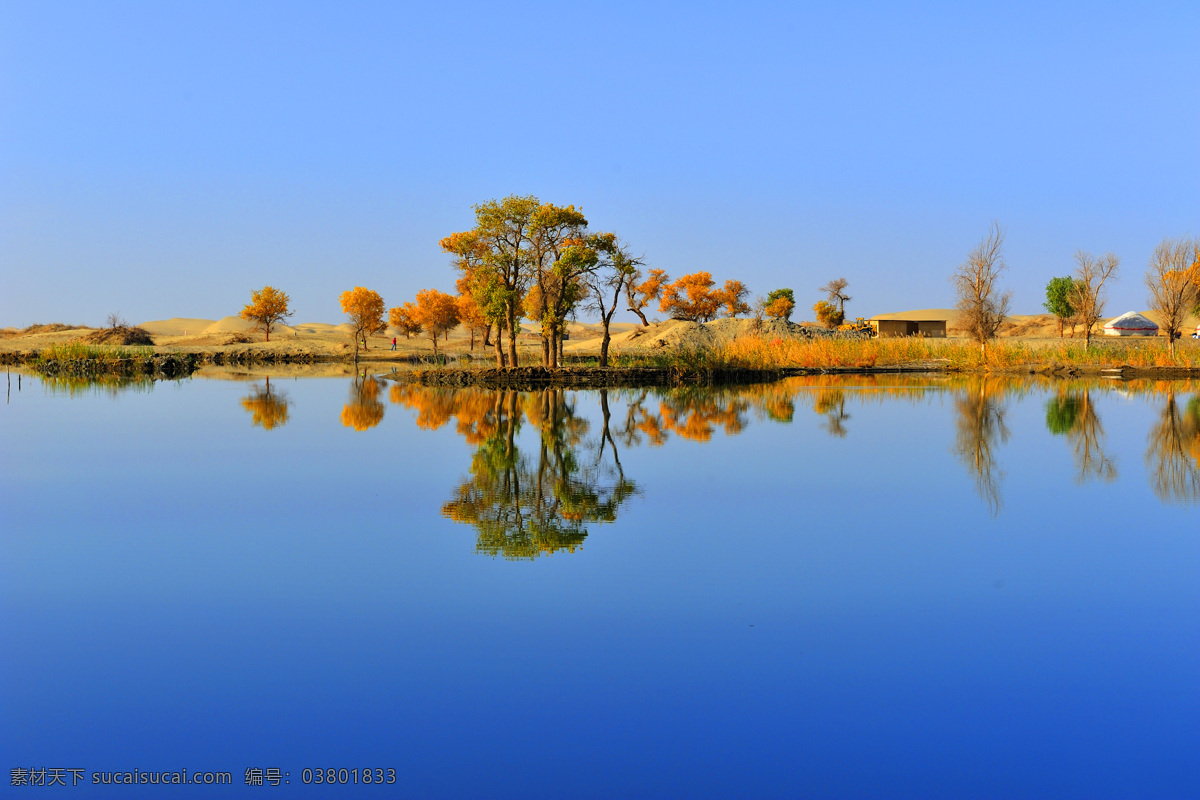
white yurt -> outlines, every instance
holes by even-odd
[[[1129,311],[1110,321],[1104,325],[1104,334],[1111,336],[1156,336],[1159,329],[1158,325],[1146,317],[1133,311]]]

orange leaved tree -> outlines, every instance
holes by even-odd
[[[484,339],[483,346],[487,347],[487,335],[491,324],[472,295],[468,293],[464,293],[455,298],[458,308],[458,315],[460,323],[467,329],[469,336],[469,348],[473,352],[477,335],[482,335]],[[460,284],[463,279],[459,279]]]
[[[292,312],[289,307],[290,298],[287,294],[277,290],[269,285],[260,290],[252,292],[251,303],[245,306],[238,315],[243,319],[253,322],[258,329],[264,330],[268,342],[271,328],[291,316]]]
[[[355,343],[355,358],[357,358],[360,340],[363,348],[367,349],[366,338],[368,334],[383,332],[386,327],[383,320],[384,304],[382,297],[376,292],[362,287],[356,287],[352,290],[343,292],[340,297],[341,308],[347,315],[352,326]]]
[[[390,309],[389,314],[389,322],[392,327],[405,335],[406,339],[411,338],[412,335],[419,334],[422,328],[417,315],[417,308],[412,302],[405,302],[401,306]]]
[[[641,278],[640,270],[636,269],[634,273],[626,284],[626,292],[628,303],[628,309],[636,314],[645,326],[649,325],[643,311],[650,302],[660,298],[664,286],[668,284],[670,279],[667,273],[661,269],[651,269],[646,280],[639,282]]]
[[[458,305],[455,297],[435,289],[428,289],[416,293],[417,306],[416,315],[422,329],[431,339],[435,358],[437,354],[437,338],[459,324]]]
[[[723,288],[712,293],[717,302],[719,307],[724,309],[726,317],[733,318],[750,311],[750,306],[744,301],[750,292],[741,281],[734,280],[726,280]]]
[[[721,305],[721,300],[712,290],[714,283],[710,273],[703,271],[687,275],[663,287],[660,309],[675,319],[702,322],[709,321],[716,316]]]

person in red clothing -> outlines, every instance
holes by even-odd
[[[397,348],[397,339],[398,338],[394,337],[392,343],[391,351],[395,351]]]

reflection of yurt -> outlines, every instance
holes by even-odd
[[[1104,334],[1111,336],[1156,336],[1158,332],[1158,325],[1143,315],[1130,311],[1110,321],[1104,325]]]

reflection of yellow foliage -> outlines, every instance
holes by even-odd
[[[490,390],[474,388],[425,387],[413,384],[395,384],[389,391],[389,402],[417,411],[417,427],[428,430],[437,430],[452,419],[456,419],[456,430],[469,444],[478,445],[496,432],[499,413],[497,407],[499,393]]]
[[[673,398],[660,404],[660,411],[664,430],[675,432],[683,438],[695,441],[706,442],[710,440],[716,425],[720,425],[726,435],[736,435],[746,427],[743,415],[747,407],[741,399],[717,398],[703,398],[688,397],[680,401]]]
[[[289,403],[285,398],[279,397],[268,392],[257,392],[252,395],[241,400],[242,406],[248,411],[252,413],[252,423],[269,431],[287,423],[289,416]]]
[[[344,406],[341,415],[342,424],[347,427],[351,427],[358,431],[364,431],[379,424],[382,420],[384,415],[384,407],[378,398],[380,387],[378,382],[372,377],[366,377],[361,380],[356,380],[352,386],[351,402]]]

